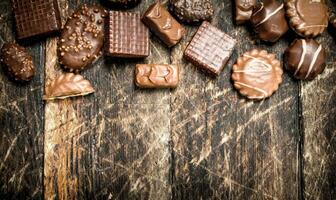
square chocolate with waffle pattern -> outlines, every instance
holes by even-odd
[[[212,25],[208,22],[204,21],[200,27],[187,47],[184,53],[184,58],[196,66],[214,75],[218,75],[228,61],[233,51],[236,44],[236,40],[231,37]]]
[[[57,0],[33,0],[35,1],[27,0],[12,0],[12,6],[13,6],[16,29],[18,39],[22,39],[49,34],[61,29],[61,20]]]
[[[141,22],[141,17],[139,13],[124,12],[116,11],[110,11],[109,14],[108,24],[107,43],[107,54],[113,57],[136,58],[147,57],[149,54],[149,31],[147,27]]]

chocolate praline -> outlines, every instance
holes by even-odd
[[[251,18],[251,22],[253,26],[255,31],[258,35],[260,39],[269,42],[275,42],[283,35],[287,32],[289,28],[285,17],[284,4],[274,0],[264,0],[255,6]]]
[[[322,73],[325,67],[325,63],[326,55],[325,49],[318,43],[312,39],[296,39],[285,51],[284,61],[286,70],[290,72],[294,77],[301,80],[306,80],[304,79],[310,80],[314,79],[318,74]]]

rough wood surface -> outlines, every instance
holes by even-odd
[[[63,72],[59,65],[56,52],[58,37],[52,37],[24,44],[33,55],[38,71],[37,75],[30,84],[19,85],[9,80],[0,69],[0,199],[189,199],[336,199],[336,152],[335,97],[336,37],[331,37],[335,32],[325,34],[317,39],[327,47],[328,63],[325,72],[312,82],[297,82],[285,72],[283,84],[272,97],[260,102],[246,100],[235,91],[230,80],[231,68],[238,56],[254,47],[264,48],[282,58],[283,51],[294,38],[292,31],[274,45],[258,41],[248,26],[233,26],[232,14],[233,6],[229,0],[215,0],[215,17],[212,23],[238,40],[237,48],[224,71],[215,79],[208,76],[182,58],[183,51],[197,29],[197,25],[186,26],[188,34],[175,48],[169,49],[155,36],[151,36],[151,55],[146,59],[115,59],[103,57],[81,74],[90,81],[97,91],[89,96],[43,103],[42,98],[44,84]],[[173,90],[141,90],[134,86],[134,68],[136,63],[171,63],[180,65],[182,79],[179,87]],[[9,0],[0,1],[0,44],[14,40],[13,26]],[[59,0],[63,21],[82,3],[98,3],[98,0]],[[129,10],[143,13],[154,0],[143,0],[139,6]]]

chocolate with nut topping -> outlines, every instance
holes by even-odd
[[[174,13],[179,19],[180,20],[186,22],[201,22],[205,20],[211,20],[213,16],[214,12],[212,0],[170,0],[170,2],[171,8]]]
[[[5,43],[2,48],[0,58],[1,62],[6,66],[5,71],[13,78],[18,81],[28,81],[32,79],[35,73],[35,68],[33,64],[33,60],[31,55],[26,51],[26,49],[19,45],[11,42],[12,43]]]
[[[58,51],[61,63],[67,69],[71,71],[78,71],[84,69],[92,63],[101,55],[101,51],[103,46],[104,34],[104,19],[107,15],[107,13],[102,7],[98,6],[93,6],[83,5],[75,12],[71,16],[66,23],[59,42]]]

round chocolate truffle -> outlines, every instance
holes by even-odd
[[[289,19],[289,23],[292,29],[299,35],[305,37],[315,37],[320,34],[324,31],[328,24],[328,8],[324,0],[287,0],[286,5],[286,14]]]
[[[318,74],[322,73],[325,67],[325,62],[326,54],[324,48],[318,43],[312,39],[297,39],[286,49],[284,59],[285,67],[295,78],[303,80],[308,79],[306,80],[311,80],[315,78]]]
[[[276,59],[275,54],[270,54],[264,50],[254,49],[245,53],[239,57],[236,63],[233,67],[232,79],[234,82],[234,87],[244,96],[250,99],[254,99],[258,100],[266,98],[270,96],[278,89],[279,85],[282,81],[282,76],[283,72],[280,61]]]
[[[264,0],[260,3],[259,3],[254,7],[252,16],[251,17],[251,22],[253,26],[255,31],[258,35],[260,39],[269,42],[275,42],[283,35],[287,32],[289,28],[285,17],[284,4],[274,0]]]
[[[214,12],[212,1],[213,0],[170,0],[171,9],[178,19],[184,22],[191,23],[196,22],[200,22],[206,20],[211,20],[213,16]]]

